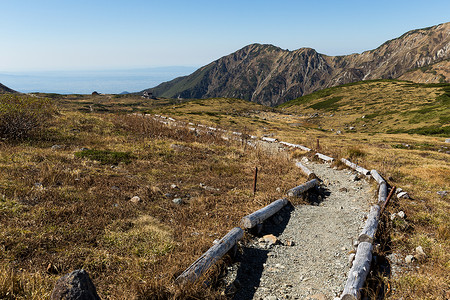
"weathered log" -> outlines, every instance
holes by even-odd
[[[243,237],[243,231],[240,227],[235,227],[224,236],[218,243],[214,245],[198,259],[181,274],[181,275],[176,278],[175,282],[178,284],[193,283],[203,274],[216,262],[226,254],[230,249],[234,247],[237,242]]]
[[[283,198],[275,201],[261,209],[252,213],[252,214],[246,216],[242,218],[241,222],[241,226],[244,228],[252,228],[257,225],[263,222],[270,217],[276,213],[288,203],[287,199]]]
[[[386,201],[387,195],[387,186],[386,182],[382,182],[379,186],[378,201],[378,203],[384,203]]]
[[[294,196],[298,196],[303,193],[312,188],[319,185],[319,181],[317,179],[313,179],[301,185],[291,189],[287,192],[288,196],[292,197]]]
[[[313,174],[313,172],[308,168],[301,163],[299,162],[298,161],[295,165],[302,170],[303,173],[308,176],[311,174]]]
[[[358,238],[358,242],[368,242],[372,244],[377,230],[380,214],[380,206],[378,205],[373,205],[370,210],[369,214],[364,227],[361,233]]]
[[[350,161],[344,158],[341,158],[341,161],[345,164],[351,168],[364,175],[369,175],[370,173],[370,171],[362,167],[357,165],[358,164],[353,163]]]
[[[334,160],[334,158],[330,157],[320,153],[316,153],[315,155],[319,157],[319,158],[328,162],[333,162]]]
[[[370,171],[370,173],[375,180],[376,180],[378,184],[380,184],[385,181],[382,177],[377,171],[373,169],[373,170]]]
[[[298,148],[304,151],[309,152],[311,151],[311,149],[301,145],[295,144],[290,143],[281,141],[280,143],[279,141],[279,143],[289,147]]]
[[[274,138],[264,137],[262,137],[261,140],[269,142],[277,142],[278,140]]]
[[[361,242],[358,246],[354,262],[348,274],[348,278],[345,287],[341,296],[341,300],[356,300],[360,299],[361,295],[361,290],[364,284],[366,278],[370,270],[372,256],[373,244],[366,242]]]

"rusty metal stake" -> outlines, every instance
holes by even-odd
[[[317,146],[316,144],[317,151],[321,151],[320,150],[319,138],[317,138]]]
[[[394,193],[394,192],[396,189],[395,185],[391,190],[388,196],[385,201],[381,210],[380,215],[382,215],[391,198]]]
[[[253,188],[253,192],[254,196],[256,194],[257,182],[257,177],[258,169],[259,168],[255,167],[254,176]]]

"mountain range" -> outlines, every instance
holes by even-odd
[[[273,45],[261,44],[252,44],[200,68],[190,75],[177,78],[141,92],[151,92],[154,96],[172,98],[199,98],[222,97],[238,98],[266,105],[275,106],[315,91],[334,86],[363,80],[397,78],[416,81],[449,82],[450,36],[450,22],[438,25],[410,31],[397,38],[386,42],[374,50],[366,51],[360,54],[353,54],[342,56],[329,56],[322,54],[311,48],[302,48],[292,51],[282,49]]]

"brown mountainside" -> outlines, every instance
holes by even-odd
[[[321,54],[310,48],[303,48],[292,51],[285,50],[271,45],[251,44],[229,55],[223,57],[199,69],[190,75],[178,78],[147,90],[152,92],[156,96],[172,98],[194,98],[227,97],[239,98],[271,106],[278,105],[298,97],[324,88],[362,80],[386,78],[398,78],[410,70],[430,65],[450,58],[450,23],[445,23],[436,26],[410,31],[395,39],[388,41],[376,49],[357,54],[342,56],[329,56]]]

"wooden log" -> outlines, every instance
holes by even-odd
[[[378,205],[373,205],[370,210],[369,214],[364,227],[361,233],[358,238],[358,242],[367,242],[372,244],[377,230],[380,214],[380,206]]]
[[[361,290],[364,284],[366,278],[370,270],[372,256],[373,244],[366,242],[361,242],[358,246],[354,262],[348,274],[347,282],[341,295],[341,300],[356,300],[360,299],[361,295]]]
[[[313,179],[301,185],[291,189],[287,192],[288,196],[292,197],[294,196],[298,196],[303,193],[312,188],[319,185],[319,181],[317,179]]]
[[[193,283],[203,274],[216,262],[226,254],[229,250],[233,248],[240,239],[242,239],[244,231],[239,227],[235,227],[224,236],[218,243],[214,245],[198,259],[190,266],[179,276],[176,278],[175,282],[178,284]]]
[[[386,182],[382,182],[379,186],[378,201],[379,204],[381,204],[385,202],[387,197],[387,186]]]
[[[328,162],[333,162],[334,160],[334,158],[332,158],[323,154],[319,153],[314,154],[319,157],[319,158]]]
[[[341,158],[341,161],[345,164],[351,168],[364,175],[369,175],[370,173],[370,171],[362,167],[357,165],[358,164],[353,163],[350,161],[344,158]]]
[[[275,201],[261,209],[252,213],[252,214],[246,216],[242,218],[241,222],[241,226],[246,229],[251,228],[263,222],[270,217],[276,213],[288,203],[287,199],[283,198]]]
[[[310,177],[314,178],[316,177],[314,173],[308,168],[301,163],[299,162],[298,161],[295,165],[302,170],[303,173],[308,176],[309,179]]]
[[[279,143],[289,147],[298,148],[304,151],[309,152],[311,151],[311,149],[301,145],[295,144],[290,143],[281,141],[280,143],[279,141]]]
[[[374,179],[375,179],[378,184],[380,184],[385,181],[379,173],[375,170],[371,170],[370,173]]]
[[[277,142],[278,140],[274,138],[264,137],[262,137],[261,140],[268,142]]]

